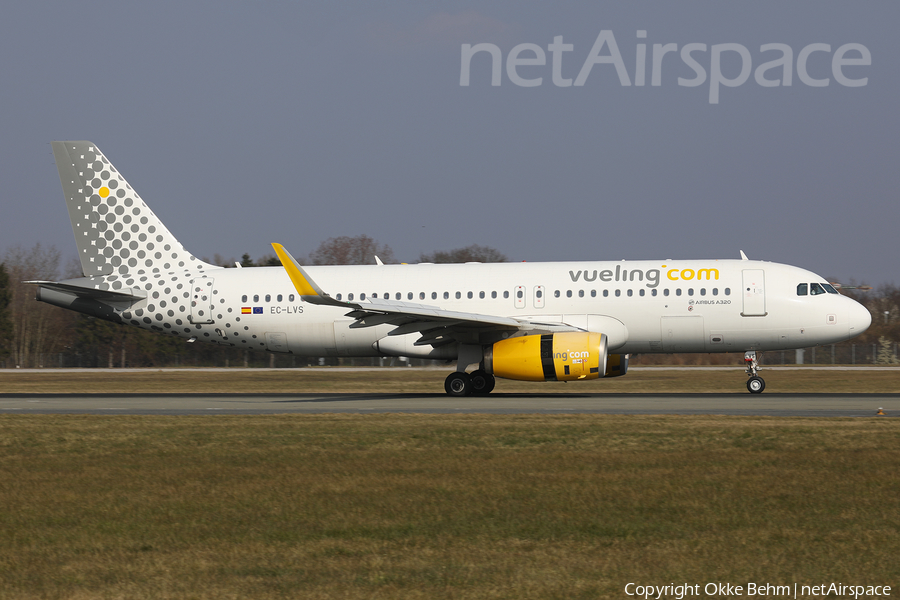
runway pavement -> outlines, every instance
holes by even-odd
[[[0,414],[85,414],[162,415],[321,413],[416,413],[557,414],[697,414],[842,417],[873,417],[881,407],[888,418],[900,415],[900,394],[748,394],[494,394],[484,397],[453,398],[443,394],[352,394],[324,393],[320,394],[0,394]]]

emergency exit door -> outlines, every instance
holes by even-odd
[[[746,269],[742,271],[743,278],[742,296],[743,300],[742,316],[766,316],[765,289],[764,270],[760,269]]]

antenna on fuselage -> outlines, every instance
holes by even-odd
[[[749,260],[745,253],[744,254],[743,250],[740,250],[741,259],[745,261]]]

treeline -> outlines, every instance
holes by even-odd
[[[338,364],[338,359],[311,359],[201,343],[188,344],[182,339],[88,317],[34,300],[36,287],[23,281],[67,279],[81,276],[80,264],[75,258],[63,265],[58,249],[37,244],[31,248],[15,247],[8,249],[0,259],[0,367],[17,368],[99,367],[103,368],[203,366],[234,367],[297,367],[309,364]],[[864,334],[841,344],[806,350],[803,361],[807,364],[897,364],[898,342],[900,338],[900,288],[891,283],[870,291],[846,290],[842,292],[864,304],[872,314],[872,325]],[[385,263],[398,263],[390,247],[365,236],[329,238],[306,258],[295,257],[307,264],[374,264],[376,255]],[[741,365],[741,353],[725,354],[642,355],[632,359],[634,365],[701,364]],[[473,245],[468,247],[419,255],[418,262],[503,262],[508,259],[494,248]],[[216,255],[204,261],[228,267],[238,262],[244,267],[279,265],[277,257],[268,255],[253,259],[247,253],[238,261]],[[776,351],[763,354],[763,364],[795,364],[794,351]],[[342,364],[372,365],[403,364],[391,359],[340,359]]]

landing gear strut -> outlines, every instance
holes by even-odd
[[[755,394],[762,393],[765,388],[765,381],[757,374],[759,367],[756,351],[746,351],[744,357],[746,369],[746,372],[749,378],[747,382],[747,388],[749,392]]]

